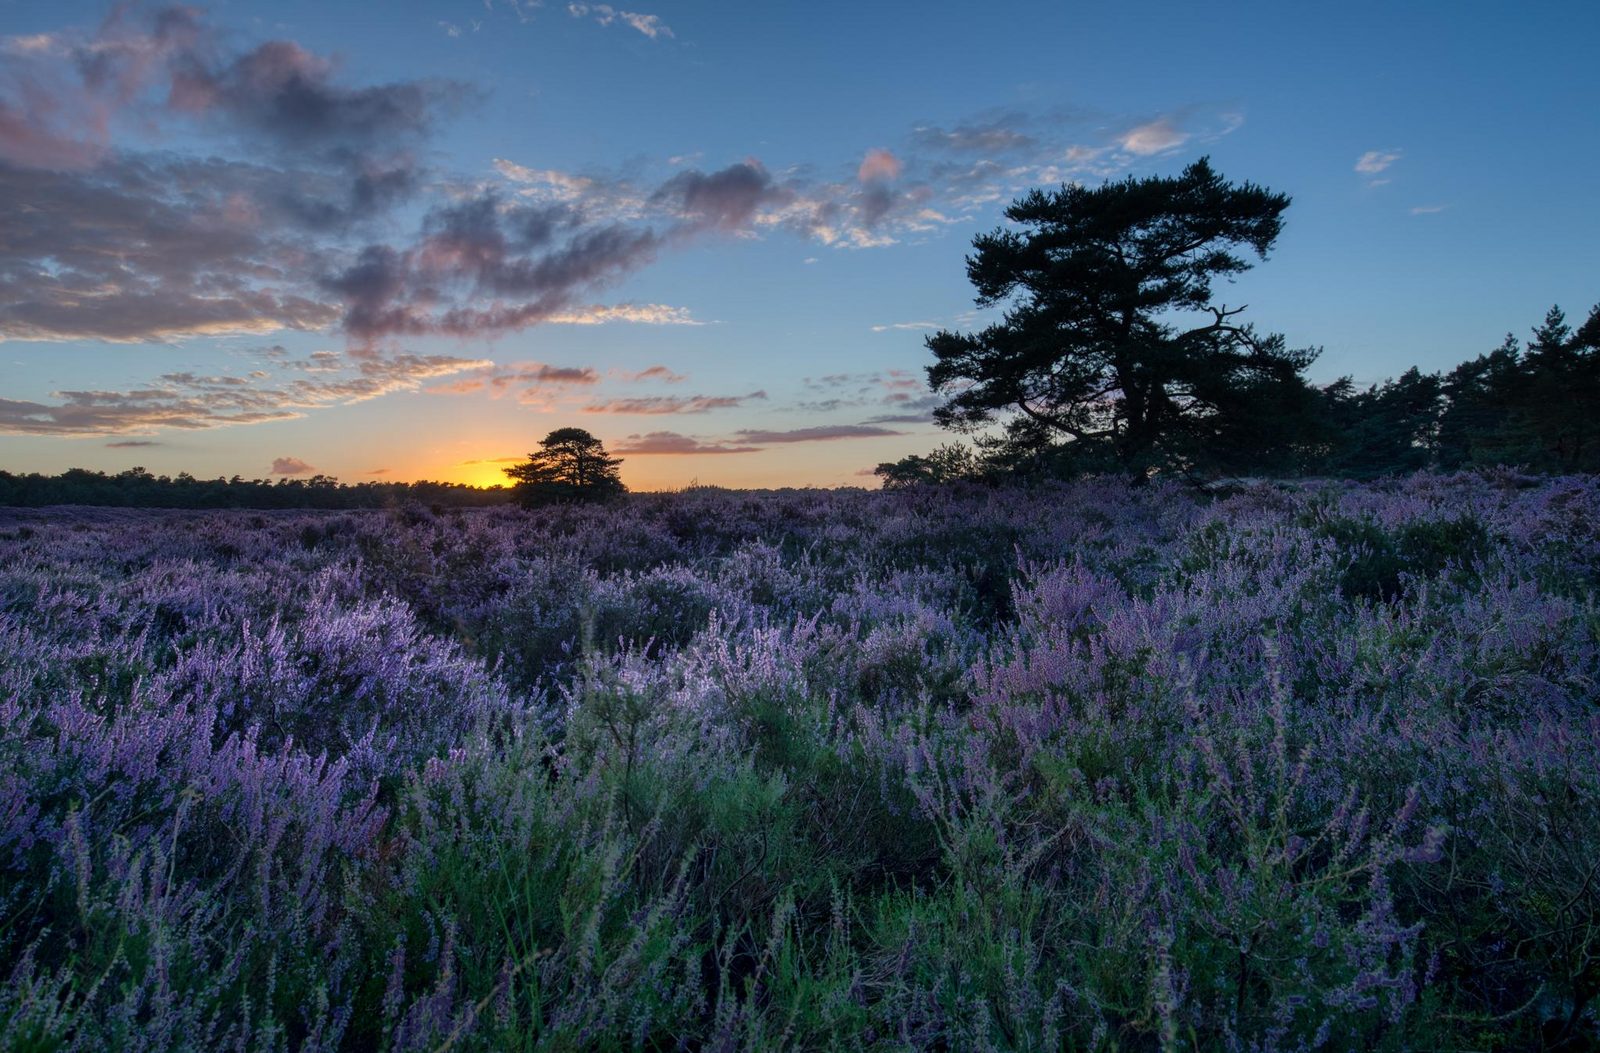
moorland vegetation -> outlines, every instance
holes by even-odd
[[[1169,481],[752,494],[704,489],[603,504],[329,513],[183,512],[12,518],[0,534],[0,1047],[11,1049],[489,1050],[494,1049],[1587,1049],[1596,1041],[1600,951],[1600,484],[1489,473],[1244,489],[1220,500]]]

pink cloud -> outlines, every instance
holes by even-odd
[[[902,173],[903,165],[888,149],[875,148],[868,150],[858,169],[858,178],[862,183],[895,179]]]

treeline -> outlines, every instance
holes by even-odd
[[[1329,454],[1309,469],[1362,478],[1426,468],[1447,470],[1504,464],[1532,472],[1568,474],[1600,471],[1600,309],[1598,304],[1575,331],[1559,307],[1552,307],[1525,346],[1509,333],[1501,347],[1441,374],[1410,369],[1398,378],[1362,391],[1345,379],[1324,389],[1324,428],[1330,433]]]
[[[485,488],[449,482],[365,482],[346,485],[327,475],[275,480],[233,478],[200,479],[184,472],[175,477],[154,475],[139,466],[114,474],[75,468],[58,475],[0,473],[0,506],[82,505],[203,509],[352,509],[393,507],[410,502],[451,507],[475,507],[506,503],[511,499],[511,490],[499,485]]]
[[[1396,378],[1363,388],[1347,377],[1320,388],[1308,387],[1303,398],[1258,402],[1253,418],[1263,434],[1295,433],[1293,442],[1235,443],[1225,451],[1213,447],[1203,464],[1210,475],[1324,476],[1366,479],[1430,469],[1448,471],[1501,465],[1544,475],[1600,472],[1600,305],[1596,305],[1582,324],[1574,329],[1559,306],[1552,307],[1524,344],[1510,333],[1499,347],[1444,372],[1426,373],[1413,367]],[[1012,442],[980,440],[971,446],[955,443],[876,468],[886,486],[1023,475],[1069,476],[1101,467],[1067,443],[1024,449]]]

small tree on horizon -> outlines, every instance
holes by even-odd
[[[552,502],[602,499],[627,492],[618,472],[622,459],[609,456],[600,440],[584,429],[569,427],[553,430],[539,444],[539,450],[528,455],[529,459],[503,471],[514,481],[517,500],[527,508]]]

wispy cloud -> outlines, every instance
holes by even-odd
[[[484,361],[449,356],[401,354],[353,357],[345,361],[338,373],[306,375],[299,363],[265,357],[274,370],[253,370],[246,375],[205,375],[188,372],[165,373],[147,386],[126,391],[72,390],[54,392],[54,403],[0,399],[0,434],[69,435],[146,434],[166,429],[193,430],[293,419],[312,409],[358,403],[399,391],[415,390],[429,379],[491,365]],[[282,378],[281,372],[301,375]]]
[[[609,306],[591,305],[551,315],[545,320],[547,324],[582,325],[597,325],[617,322],[637,324],[685,326],[703,326],[704,322],[694,319],[688,308],[651,303],[641,304],[629,303]]]
[[[1413,206],[1408,210],[1411,215],[1418,215],[1435,214],[1447,210],[1450,206],[1446,204],[1441,204],[1437,205],[1425,205]]]
[[[485,391],[494,396],[516,393],[524,399],[552,386],[587,386],[597,384],[601,378],[598,369],[586,366],[560,366],[538,362],[523,362],[504,366],[485,363],[449,381],[429,386],[425,390],[432,394],[462,395]]]
[[[870,425],[893,424],[903,424],[924,425],[932,423],[933,419],[931,412],[889,414],[870,418],[863,423]]]
[[[642,415],[702,414],[717,410],[738,408],[751,401],[764,401],[769,397],[763,389],[745,395],[733,396],[648,396],[612,399],[583,406],[583,412],[593,414]]]
[[[651,39],[674,38],[674,33],[657,15],[619,10],[608,4],[599,3],[574,2],[567,5],[567,11],[573,18],[590,18],[601,26],[616,24],[625,25]]]
[[[659,381],[671,384],[680,383],[687,378],[685,374],[678,373],[663,365],[657,364],[636,372],[620,371],[616,374],[627,381]]]
[[[868,425],[822,425],[789,430],[763,430],[745,429],[733,433],[742,441],[759,445],[783,444],[894,436],[903,433],[881,427]]]
[[[965,154],[996,155],[1031,149],[1038,144],[1037,138],[1028,129],[1032,122],[1026,114],[1012,111],[957,123],[949,127],[931,124],[917,126],[913,130],[912,141],[921,148]]]
[[[1117,138],[1118,145],[1125,151],[1139,157],[1146,157],[1165,152],[1181,146],[1191,138],[1192,134],[1177,127],[1172,119],[1164,117],[1129,128]]]
[[[869,328],[871,332],[880,333],[888,331],[905,330],[935,330],[941,327],[937,324],[932,322],[917,321],[913,322],[903,322],[873,325]]]
[[[628,455],[674,455],[729,454],[759,452],[761,447],[753,445],[742,445],[713,440],[709,441],[671,431],[654,431],[646,433],[630,435],[620,444],[614,447],[614,453]]]
[[[658,431],[629,435],[625,441],[615,447],[614,452],[627,455],[684,455],[754,453],[771,446],[894,436],[904,433],[885,428],[869,425],[824,425],[790,430],[740,430],[727,437],[713,438],[687,435],[672,431]]]
[[[1402,157],[1402,151],[1395,149],[1389,150],[1370,150],[1362,154],[1355,162],[1354,169],[1358,174],[1375,175],[1386,170]]]

